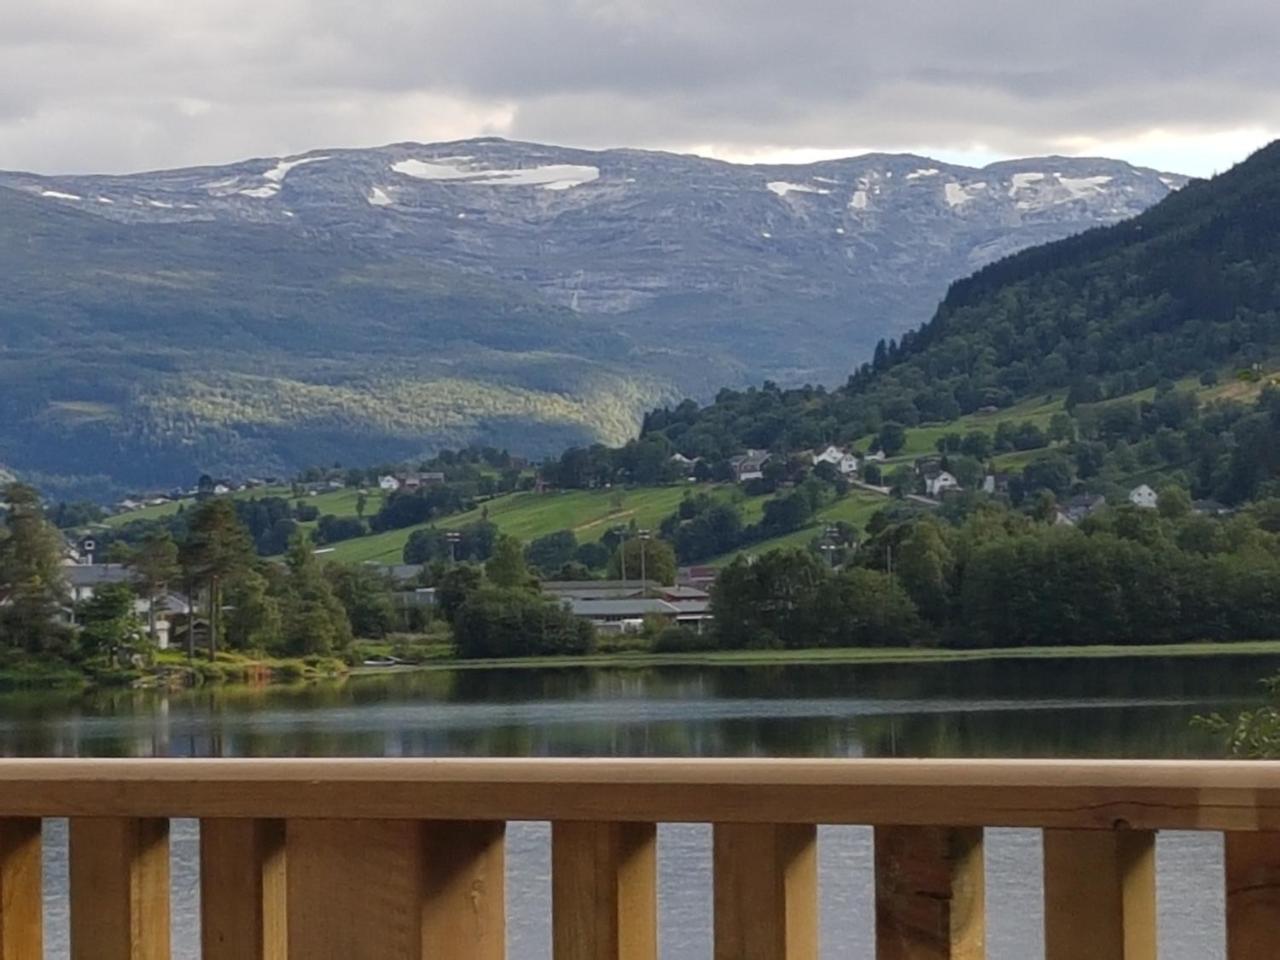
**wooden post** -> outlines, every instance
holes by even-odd
[[[559,822],[553,824],[552,846],[554,960],[657,960],[656,827],[651,824]]]
[[[70,823],[69,844],[70,878],[70,939],[72,960],[168,960],[170,953],[169,821],[164,819],[73,818]]]
[[[283,821],[211,819],[200,822],[201,932],[204,960],[286,960],[285,898],[286,886],[285,834]]]
[[[1280,832],[1226,833],[1225,838],[1225,855],[1227,954],[1228,960],[1273,960],[1280,948]]]
[[[323,960],[504,960],[505,946],[504,824],[407,821],[292,820],[287,824],[289,957]]]
[[[1044,867],[1046,960],[1157,960],[1155,849],[1155,833],[1144,831],[1045,830],[1044,835]]]
[[[877,960],[985,960],[985,871],[982,829],[971,828],[957,829],[937,827],[877,827],[875,833],[876,930]]]
[[[0,960],[26,960],[43,957],[42,932],[42,870],[41,821],[37,819],[0,819]]]
[[[818,919],[816,827],[809,825],[768,825],[716,824],[714,830],[714,960],[818,960]]]

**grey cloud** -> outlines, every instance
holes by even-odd
[[[1271,0],[1122,0],[1031,4],[1006,0],[881,0],[631,0],[278,0],[274,3],[198,0],[34,0],[0,7],[0,165],[60,170],[116,169],[233,159],[244,154],[283,153],[315,147],[490,132],[591,145],[683,146],[711,143],[740,147],[957,146],[979,143],[1009,153],[1046,152],[1070,138],[1121,139],[1153,129],[1209,131],[1251,126],[1280,129],[1280,7]]]

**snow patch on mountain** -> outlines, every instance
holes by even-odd
[[[394,201],[383,188],[374,186],[366,199],[369,204],[376,207],[385,207],[393,205]]]
[[[329,160],[329,156],[321,156],[317,157],[304,157],[292,160],[280,160],[275,167],[262,174],[264,178],[278,184],[283,183],[285,179],[292,170],[304,165]]]
[[[81,196],[55,190],[42,190],[40,195],[45,198],[73,201],[79,201],[83,199]]]
[[[830,194],[831,190],[815,187],[810,185],[785,181],[771,181],[766,184],[768,190],[780,197],[785,197],[791,193],[803,193],[823,195]]]
[[[1071,195],[1073,199],[1083,199],[1104,191],[1107,185],[1113,182],[1114,178],[1110,176],[1097,176],[1082,178],[1075,178],[1067,177],[1057,174],[1057,180]]]
[[[908,181],[934,177],[940,175],[941,171],[935,168],[928,168],[926,169],[919,169],[907,175],[906,178]]]
[[[432,162],[410,159],[391,164],[394,172],[420,180],[442,182],[456,182],[470,186],[533,186],[548,190],[566,190],[599,180],[601,174],[598,167],[568,164],[558,164],[518,169],[472,169],[441,161]]]

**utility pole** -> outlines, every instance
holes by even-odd
[[[451,565],[457,563],[457,548],[461,541],[461,533],[457,531],[450,531],[445,534],[449,547]]]
[[[646,545],[650,538],[651,534],[649,530],[640,530],[637,535],[640,541],[641,561],[641,579],[643,587],[644,595],[648,597],[646,557]]]

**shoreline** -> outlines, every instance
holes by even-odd
[[[1241,656],[1280,656],[1280,640],[1215,643],[1006,648],[964,650],[896,648],[713,651],[685,653],[612,653],[575,656],[465,660],[453,658],[389,667],[353,667],[347,676],[354,678],[425,672],[513,669],[640,669],[687,666],[706,667],[905,664],[916,663],[943,663],[1043,659],[1110,659],[1164,657]]]

